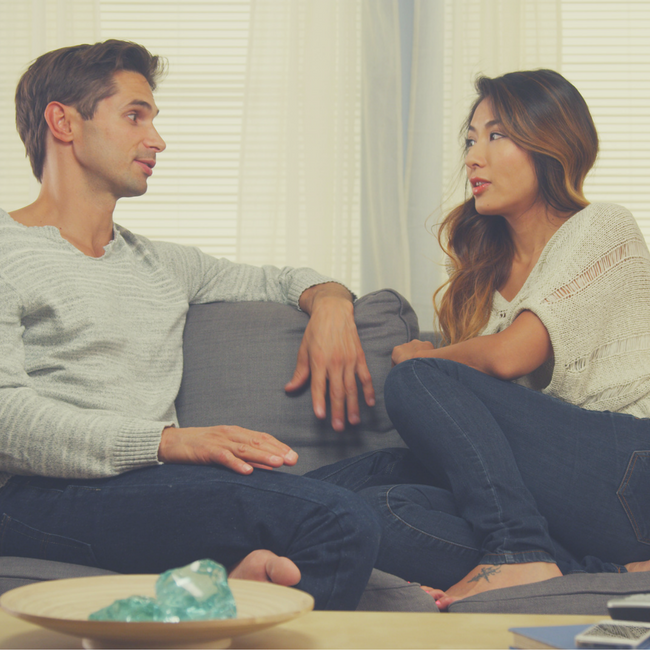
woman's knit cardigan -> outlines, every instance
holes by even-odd
[[[527,280],[515,298],[509,303],[496,291],[489,321],[482,334],[493,334],[509,326],[521,311],[529,310],[540,318],[550,335],[554,357],[534,372],[516,381],[522,384],[586,409],[627,413],[643,418],[650,418],[650,252],[633,216],[625,208],[613,204],[597,203],[590,205],[566,221],[548,242]]]

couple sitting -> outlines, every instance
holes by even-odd
[[[0,210],[1,250],[0,510],[4,527],[22,523],[49,536],[48,557],[124,572],[158,572],[208,556],[229,567],[231,576],[298,586],[313,595],[318,609],[355,609],[373,566],[426,585],[442,610],[455,600],[488,589],[537,581],[575,570],[605,571],[646,570],[650,552],[637,531],[648,526],[647,513],[629,513],[616,495],[620,483],[645,469],[636,460],[650,431],[649,322],[650,255],[631,214],[616,205],[586,203],[581,185],[597,154],[597,135],[584,99],[562,76],[550,71],[522,72],[477,82],[478,96],[467,121],[466,167],[473,196],[449,215],[440,229],[449,258],[450,278],[437,312],[447,346],[414,341],[396,348],[385,391],[388,413],[410,449],[382,450],[315,470],[304,477],[268,470],[297,463],[297,453],[270,435],[229,425],[180,429],[173,410],[182,372],[182,335],[189,304],[262,299],[295,305],[310,315],[288,392],[310,383],[315,415],[324,419],[328,391],[334,430],[359,422],[357,377],[367,404],[374,405],[374,390],[354,322],[352,294],[341,285],[310,270],[239,265],[182,246],[150,241],[112,222],[117,199],[143,194],[165,144],[153,125],[158,110],[153,97],[162,62],[136,43],[108,42],[60,49],[39,57],[23,75],[16,93],[17,125],[42,192],[34,203],[9,214]],[[40,551],[4,541],[0,554],[37,556]]]

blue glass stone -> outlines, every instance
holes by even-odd
[[[118,600],[112,604],[89,615],[89,620],[136,622],[152,621],[173,623],[182,621],[205,620],[236,618],[237,614],[235,601],[227,582],[227,572],[223,566],[209,559],[204,559],[181,568],[170,570],[160,575],[155,586],[157,599],[138,595]]]
[[[154,598],[142,596],[133,596],[128,598],[117,600],[110,605],[89,615],[89,620],[133,622],[154,621],[164,621],[164,614]]]
[[[164,613],[166,620],[176,620],[180,621],[236,618],[237,613],[235,601],[227,582],[227,572],[223,566],[209,559],[204,559],[193,563],[185,567],[168,571],[162,574],[156,582],[156,592],[158,603]]]

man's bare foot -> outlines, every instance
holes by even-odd
[[[300,570],[289,558],[279,556],[268,550],[259,549],[252,552],[231,569],[229,574],[230,578],[269,582],[284,586],[292,586],[298,583],[301,578]]]
[[[628,572],[639,572],[650,571],[650,561],[642,561],[640,562],[633,562],[625,565]]]
[[[454,601],[491,590],[506,587],[515,586],[542,581],[562,575],[556,564],[543,562],[533,562],[531,563],[491,565],[479,565],[460,581],[447,590],[445,595],[437,601],[438,608],[445,611]]]

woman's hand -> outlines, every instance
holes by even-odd
[[[415,339],[407,343],[397,346],[394,348],[391,356],[393,365],[396,365],[402,362],[413,358],[417,358],[431,356],[426,353],[436,349],[430,341],[422,341]]]
[[[530,311],[524,310],[516,317],[512,324],[496,334],[478,336],[461,342],[438,348],[427,342],[415,340],[394,348],[392,358],[394,365],[413,358],[435,358],[446,359],[460,363],[502,380],[509,381],[531,373],[553,356],[553,350],[549,334],[544,325],[537,315]]]

